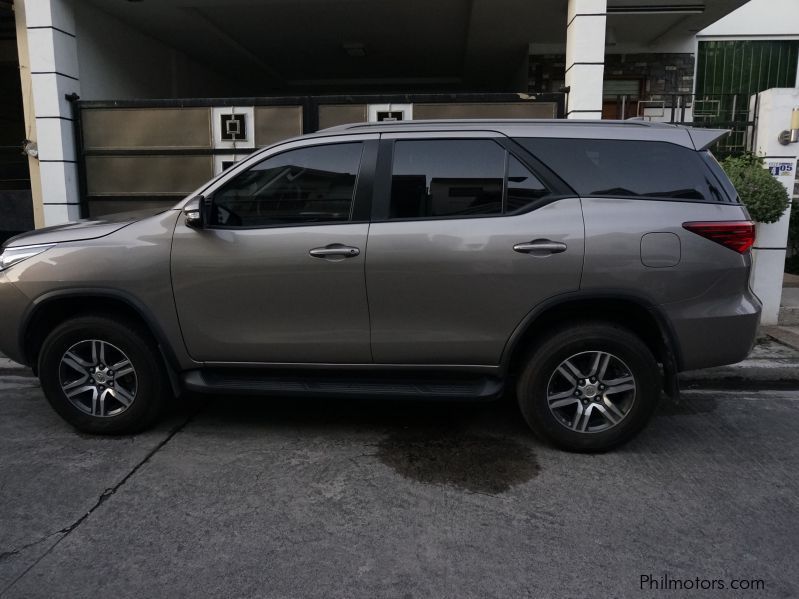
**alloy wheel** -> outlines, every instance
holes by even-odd
[[[587,433],[603,432],[620,424],[628,415],[636,397],[636,382],[628,366],[619,357],[607,352],[599,351],[590,351],[576,354],[561,362],[550,377],[547,386],[547,402],[550,410],[560,424],[576,432]]]
[[[87,414],[97,417],[110,417],[119,415],[130,407],[136,398],[138,382],[135,368],[126,354],[117,347],[105,341],[93,339],[78,342],[70,347],[62,356],[59,368],[59,381],[63,392],[72,405]]]

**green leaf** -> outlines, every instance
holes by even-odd
[[[766,169],[762,158],[748,154],[743,156],[729,157],[723,160],[721,164],[737,191],[741,200],[747,208],[752,219],[761,223],[773,223],[779,220],[788,206],[790,201],[788,194],[784,186]]]

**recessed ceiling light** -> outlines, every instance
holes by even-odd
[[[365,46],[363,43],[355,42],[346,42],[342,44],[343,48],[348,55],[352,57],[366,57],[366,52]]]

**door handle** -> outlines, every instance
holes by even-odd
[[[333,244],[323,247],[314,248],[309,251],[310,256],[318,258],[348,258],[358,256],[360,252],[359,248],[351,246],[347,246],[340,244]]]
[[[533,241],[524,243],[520,243],[513,246],[513,250],[517,252],[543,256],[544,255],[559,253],[566,251],[567,247],[565,243],[553,241],[546,239],[538,239]]]

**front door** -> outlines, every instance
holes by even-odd
[[[357,181],[362,158],[371,148],[370,141],[299,146],[271,155],[227,181],[209,194],[210,208],[204,230],[189,228],[180,218],[175,231],[172,256],[172,278],[179,320],[188,351],[195,360],[217,362],[299,363],[370,363],[369,322],[364,276],[364,263],[369,219],[358,206],[370,193]]]
[[[557,178],[532,173],[530,159],[507,150],[496,138],[417,139],[407,134],[383,135],[380,164],[386,165],[380,179],[388,183],[375,197],[384,197],[382,209],[379,204],[369,233],[366,274],[372,329],[372,350],[375,363],[477,365],[497,365],[508,340],[532,309],[544,300],[579,288],[584,249],[584,233],[580,199],[557,187]]]

